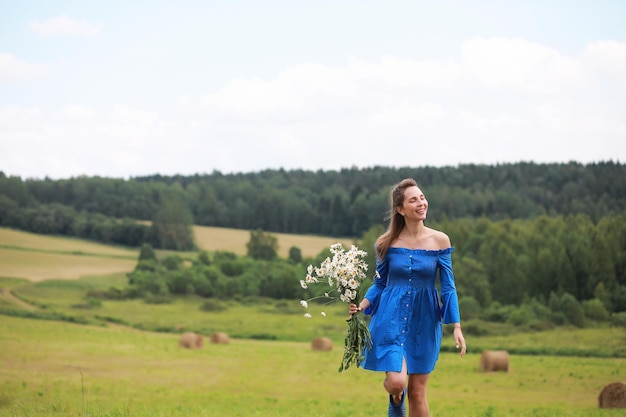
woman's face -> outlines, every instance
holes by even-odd
[[[413,220],[417,221],[426,219],[428,207],[428,203],[422,191],[416,186],[405,188],[404,195],[403,204],[397,211],[404,216],[406,220]]]

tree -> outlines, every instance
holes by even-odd
[[[157,260],[155,252],[150,244],[144,243],[141,248],[140,251],[139,257],[139,261],[144,260],[150,260],[155,261]]]
[[[289,260],[297,264],[301,262],[302,262],[302,253],[300,248],[295,246],[292,246],[289,250]]]
[[[508,221],[494,225],[485,235],[485,240],[480,249],[479,256],[479,261],[484,266],[490,285],[491,292],[493,299],[504,304],[519,304],[522,300],[527,289],[527,278],[520,269],[520,261],[516,255],[514,247],[517,243],[516,238],[510,226],[510,221]]]
[[[191,212],[185,204],[178,198],[169,197],[165,198],[153,219],[151,227],[148,233],[148,240],[154,247],[162,249],[169,249],[181,251],[192,250],[195,248],[195,244],[192,230],[193,220]]]
[[[380,235],[384,233],[385,229],[381,224],[378,224],[373,226],[367,231],[363,234],[360,244],[360,249],[364,250],[368,254],[365,256],[365,260],[368,266],[368,276],[372,281],[369,281],[371,285],[376,270],[376,255],[374,246],[377,239]]]
[[[454,272],[457,291],[460,297],[470,297],[476,301],[483,308],[488,306],[491,302],[491,293],[488,278],[483,265],[471,257],[466,256],[458,258],[454,264]]]
[[[261,260],[273,260],[277,258],[278,243],[276,237],[268,233],[263,232],[260,228],[250,232],[250,241],[246,244],[247,250],[247,254],[254,259]]]

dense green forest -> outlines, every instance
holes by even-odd
[[[383,224],[390,186],[407,177],[415,177],[430,202],[429,220],[472,218],[486,218],[491,220],[528,219],[544,214],[553,215],[587,214],[594,222],[606,215],[622,213],[626,208],[626,165],[610,161],[584,165],[573,162],[565,164],[546,164],[524,163],[493,165],[464,165],[438,168],[432,167],[400,168],[376,167],[361,169],[354,168],[337,171],[268,170],[254,173],[222,174],[218,172],[204,175],[166,177],[159,175],[126,179],[83,177],[57,180],[11,178],[0,172],[0,225],[34,232],[79,236],[106,242],[138,246],[143,240],[146,227],[136,226],[134,220],[152,220],[166,217],[166,213],[179,213],[181,222],[201,225],[287,233],[348,237],[360,236],[375,224]]]
[[[376,237],[384,230],[390,187],[404,177],[413,177],[420,183],[430,203],[428,224],[448,233],[455,247],[454,266],[464,317],[540,327],[557,324],[583,325],[610,320],[617,324],[626,324],[626,166],[612,161],[586,165],[571,162],[567,164],[509,164],[493,166],[465,165],[454,168],[375,168],[312,172],[275,170],[243,174],[219,174],[165,177],[158,176],[124,179],[83,177],[59,180],[10,178],[0,172],[0,225],[36,232],[81,237],[111,243],[152,248],[194,249],[189,225],[195,224],[253,230],[250,238],[269,243],[269,248],[250,244],[248,256],[239,257],[231,253],[200,254],[193,265],[185,267],[182,258],[142,259],[129,278],[129,288],[100,295],[108,297],[143,297],[156,303],[173,295],[196,294],[208,299],[259,296],[290,299],[303,296],[297,277],[303,277],[307,263],[318,262],[326,255],[323,251],[317,259],[300,259],[298,248],[291,248],[289,259],[277,259],[271,232],[326,235],[348,237],[370,253],[368,262],[373,269],[371,250]],[[150,227],[136,220],[151,220]]]

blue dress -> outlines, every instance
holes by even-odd
[[[369,325],[373,346],[366,354],[361,367],[371,370],[400,372],[402,368],[402,359],[406,359],[408,374],[427,374],[433,371],[439,355],[442,335],[442,323],[461,322],[451,260],[452,247],[440,250],[413,249],[390,247],[384,259],[377,262],[377,271],[374,282],[365,295],[371,304],[364,312],[372,316]],[[436,285],[439,271],[440,297]]]

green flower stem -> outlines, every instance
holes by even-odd
[[[362,312],[358,312],[347,319],[348,327],[348,331],[345,338],[343,359],[338,371],[342,372],[348,369],[353,365],[360,367],[362,360],[364,359],[366,350],[372,348],[372,342],[365,314]]]

